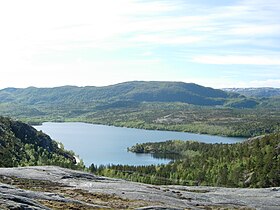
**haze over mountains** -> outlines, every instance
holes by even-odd
[[[193,83],[173,82],[155,82],[134,81],[101,87],[88,86],[84,87],[70,86],[66,86],[51,88],[38,88],[34,87],[22,88],[7,88],[0,90],[0,101],[3,103],[10,103],[28,105],[53,104],[75,104],[101,102],[113,102],[119,105],[123,103],[156,102],[181,102],[195,105],[210,106],[221,106],[246,107],[253,107],[257,105],[258,101],[246,97],[234,92],[227,92],[222,90],[205,87]]]
[[[227,91],[240,94],[251,97],[269,97],[280,96],[280,88],[262,87],[264,88],[225,88],[222,90]]]

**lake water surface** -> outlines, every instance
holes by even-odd
[[[161,131],[147,130],[128,128],[108,126],[74,122],[72,123],[52,123],[48,122],[38,126],[34,126],[37,130],[41,130],[47,134],[53,139],[62,142],[67,150],[72,150],[81,157],[86,165],[88,166],[92,163],[97,165],[104,164],[118,164],[141,165],[168,163],[170,161],[166,159],[158,159],[154,158],[149,154],[136,154],[127,152],[127,147],[133,146],[137,143],[153,142],[157,142],[169,140],[194,140],[209,143],[233,143],[243,141],[243,138],[235,138],[206,135],[188,133],[167,131]]]

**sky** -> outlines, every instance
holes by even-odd
[[[147,81],[179,81],[196,83],[202,85],[216,88],[237,87],[280,87],[280,0],[274,0],[103,0],[0,0],[0,88],[11,87],[50,87],[66,85],[89,86],[103,86],[128,81],[140,80]]]

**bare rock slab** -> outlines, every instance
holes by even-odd
[[[0,168],[0,208],[3,209],[85,209],[137,209],[141,210],[152,209],[232,209],[259,209],[278,210],[280,206],[280,187],[276,188],[249,189],[235,188],[207,187],[167,186],[156,186],[97,176],[92,174],[53,166],[38,166],[34,167]]]

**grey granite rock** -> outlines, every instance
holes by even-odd
[[[231,188],[207,187],[166,186],[157,186],[131,182],[123,180],[96,176],[92,174],[51,166],[37,167],[7,168],[0,168],[0,176],[10,178],[14,178],[47,181],[53,183],[57,183],[61,186],[66,186],[67,189],[71,189],[82,190],[93,195],[98,194],[115,196],[111,198],[120,198],[122,202],[130,201],[126,203],[139,202],[134,207],[138,209],[201,209],[218,207],[222,208],[251,209],[264,209],[273,210],[280,209],[280,188],[251,189]],[[81,200],[65,197],[60,193],[53,193],[19,189],[19,187],[13,186],[6,184],[0,184],[0,206],[3,205],[9,209],[7,206],[19,206],[31,209],[49,209],[37,200],[42,200],[60,202],[70,202],[75,203],[93,208],[116,208],[109,205],[98,205]]]

